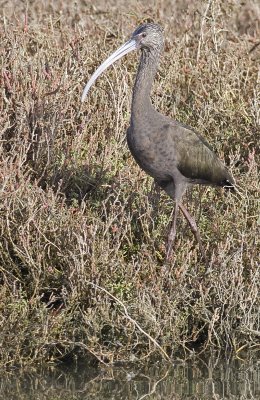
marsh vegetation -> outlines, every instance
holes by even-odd
[[[259,271],[257,263],[260,249],[257,229],[259,184],[257,161],[259,154],[259,111],[260,9],[257,0],[201,1],[111,1],[97,0],[94,5],[82,0],[73,2],[39,0],[34,2],[1,2],[1,59],[1,131],[0,154],[1,166],[0,237],[0,364],[7,366],[89,358],[96,362],[112,364],[121,361],[148,361],[160,357],[174,359],[176,353],[187,357],[195,351],[204,352],[215,349],[241,356],[246,349],[257,350],[259,341]],[[207,139],[231,171],[242,193],[242,197],[213,188],[194,188],[183,200],[198,221],[210,266],[206,269],[193,237],[183,219],[179,218],[173,261],[168,269],[164,269],[165,243],[173,203],[162,192],[159,197],[150,178],[136,165],[127,147],[125,135],[129,120],[132,87],[138,60],[138,54],[131,54],[99,79],[83,106],[79,103],[83,87],[100,62],[127,39],[135,27],[146,20],[163,24],[166,39],[165,48],[153,90],[153,103],[163,113],[193,127]]]

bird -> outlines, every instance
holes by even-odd
[[[155,109],[151,100],[151,92],[156,73],[158,69],[159,62],[164,46],[164,37],[162,25],[154,23],[146,23],[137,27],[127,42],[120,47],[103,62],[92,75],[84,88],[81,99],[83,103],[90,88],[102,72],[115,62],[131,51],[140,50],[141,55],[133,89],[131,109],[130,125],[126,134],[128,146],[132,155],[141,169],[154,178],[155,184],[165,191],[174,202],[173,216],[166,245],[166,252],[165,257],[166,261],[171,260],[173,246],[176,234],[176,223],[179,209],[186,219],[197,241],[203,258],[207,260],[200,233],[195,220],[190,214],[182,202],[183,195],[188,188],[196,184],[223,187],[234,191],[235,181],[224,164],[212,149],[207,141],[191,127],[162,114]]]

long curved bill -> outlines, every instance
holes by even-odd
[[[88,92],[90,88],[99,76],[100,75],[112,64],[119,59],[128,53],[132,51],[137,49],[136,42],[136,41],[132,39],[128,41],[118,49],[103,62],[94,73],[91,77],[84,89],[81,99],[82,103],[84,101]]]

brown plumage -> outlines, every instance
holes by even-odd
[[[127,142],[130,150],[136,161],[145,172],[154,178],[155,182],[176,202],[172,224],[167,245],[166,260],[170,258],[176,231],[176,222],[178,209],[180,209],[188,221],[200,247],[201,253],[205,256],[198,229],[195,222],[181,203],[182,197],[188,186],[195,184],[218,186],[234,188],[234,180],[222,162],[212,150],[206,140],[189,127],[179,122],[173,120],[161,114],[154,109],[151,103],[150,96],[153,80],[158,67],[159,58],[163,48],[163,32],[161,26],[150,23],[142,25],[135,30],[130,40],[123,45],[106,60],[91,77],[84,90],[82,97],[83,101],[90,87],[101,73],[116,60],[131,51],[137,49],[141,49],[141,56],[133,92],[130,126],[127,131]]]

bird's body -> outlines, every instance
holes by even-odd
[[[179,207],[187,219],[200,245],[201,250],[204,255],[199,234],[195,222],[181,203],[182,196],[189,185],[198,184],[233,187],[234,180],[222,162],[212,150],[207,142],[191,128],[179,122],[173,120],[161,114],[153,108],[150,98],[151,88],[158,65],[160,55],[163,48],[163,36],[161,26],[154,24],[145,24],[138,28],[132,35],[132,39],[119,49],[102,64],[90,80],[84,91],[82,100],[92,84],[100,73],[121,56],[134,49],[141,48],[141,57],[133,91],[132,105],[130,126],[127,131],[127,143],[132,154],[139,166],[148,174],[153,177],[155,181],[176,203],[173,221],[168,243],[167,258],[170,257],[172,244],[175,236],[177,212]]]
[[[127,140],[130,151],[137,162],[144,171],[154,178],[157,183],[175,200],[181,196],[187,186],[194,184],[203,184],[217,186],[229,186],[233,183],[233,179],[221,161],[211,149],[207,142],[188,127],[179,123],[166,118],[162,115],[154,111],[153,116],[150,121],[153,129],[149,129],[149,124],[141,123],[136,129],[132,124],[127,131]]]

